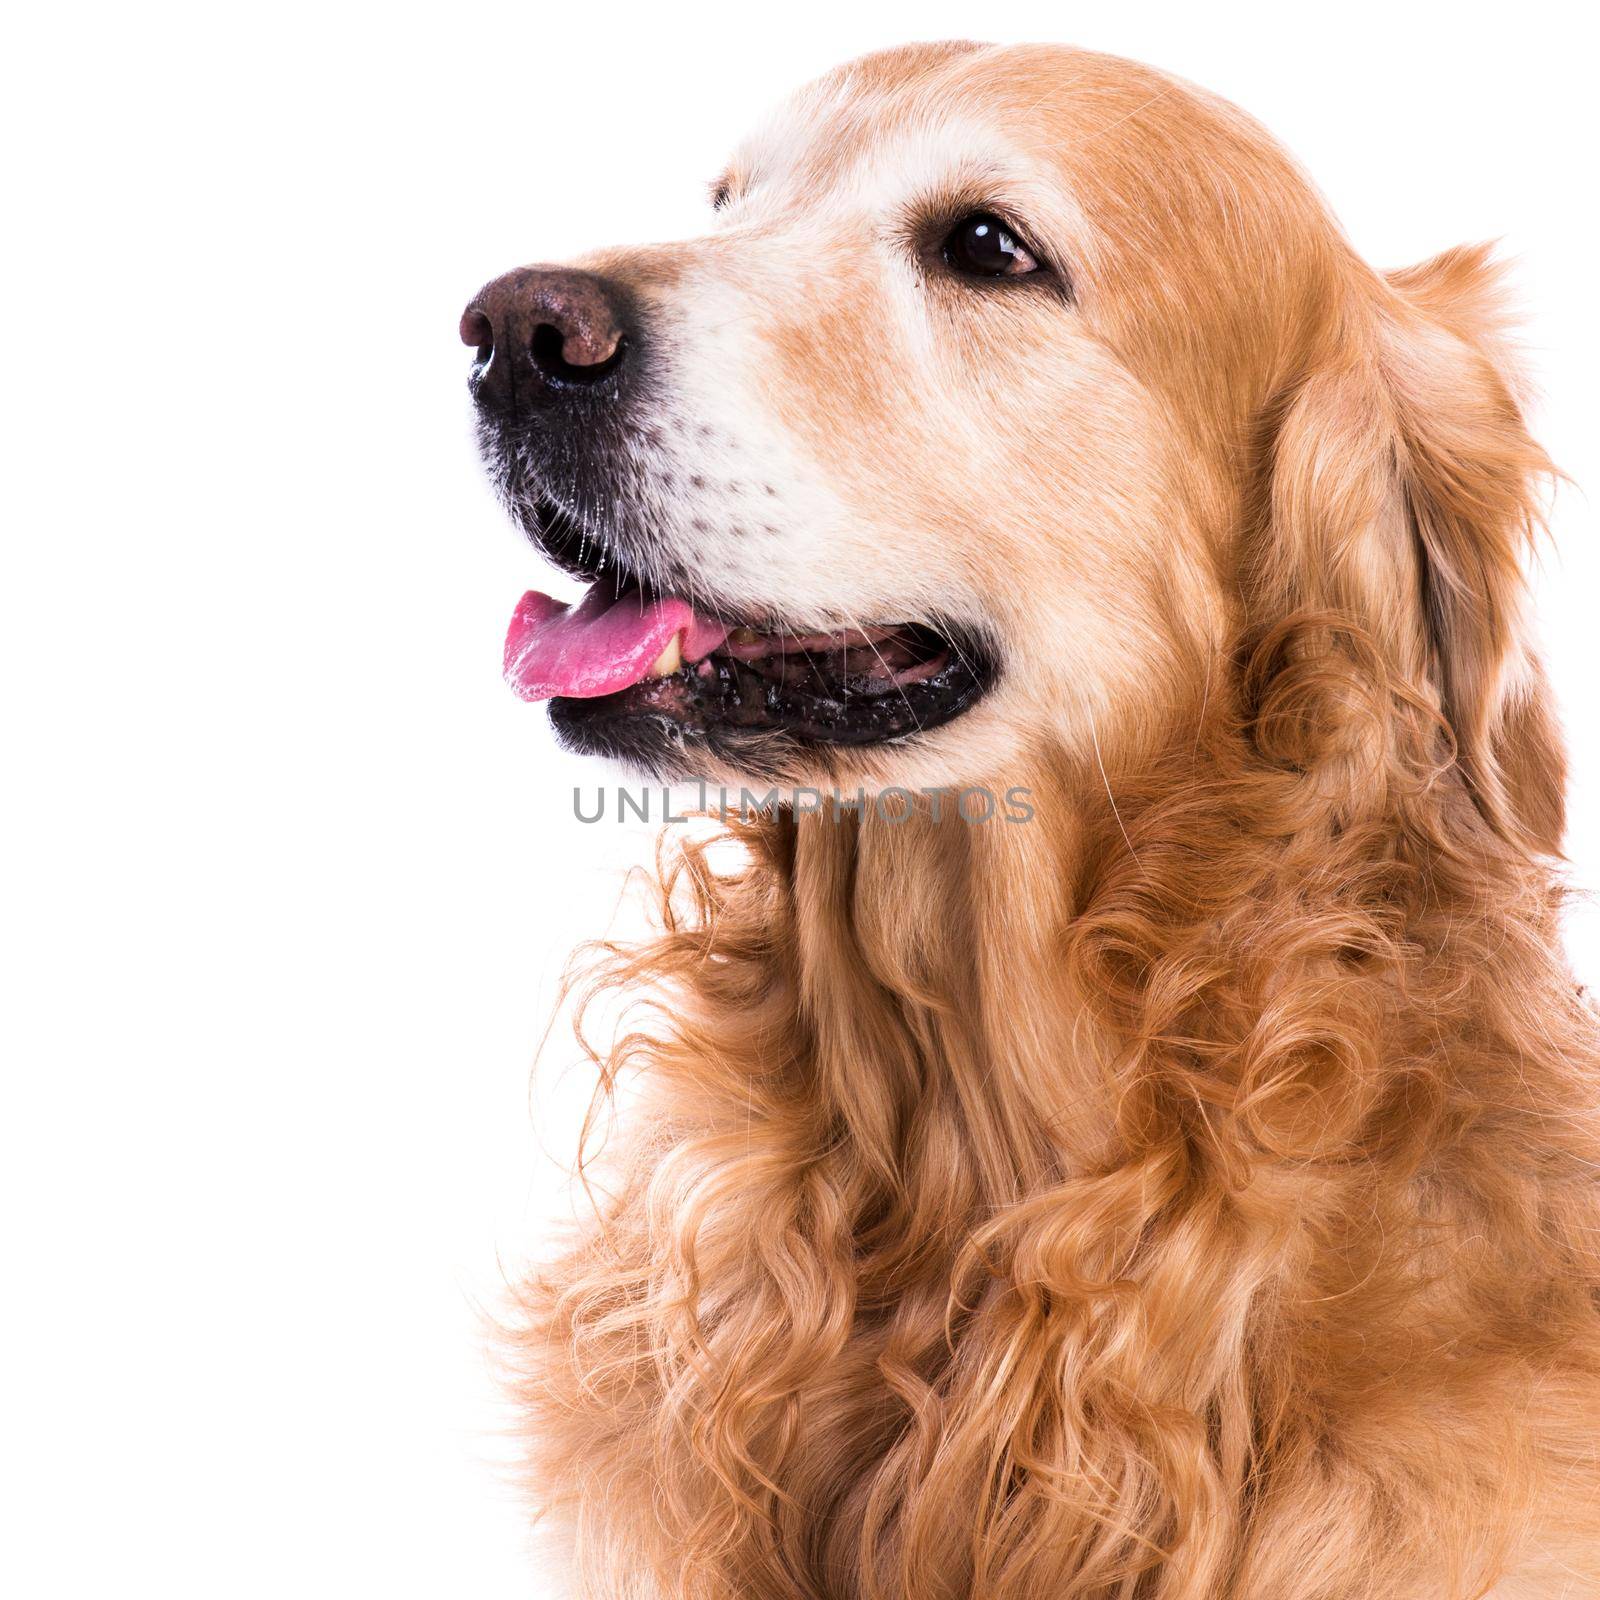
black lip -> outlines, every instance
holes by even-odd
[[[698,756],[709,755],[752,773],[776,775],[835,753],[914,740],[958,718],[981,700],[998,678],[994,653],[970,630],[916,627],[930,660],[946,654],[944,664],[927,678],[890,689],[868,678],[829,674],[825,668],[803,674],[801,683],[777,681],[754,665],[719,652],[663,678],[646,680],[616,694],[588,699],[556,698],[549,703],[552,725],[565,748],[607,756],[662,775],[693,775]]]
[[[585,530],[573,515],[547,495],[539,494],[536,498],[532,514],[524,520],[529,538],[552,563],[574,577],[586,580],[596,580],[608,574],[621,581],[632,575],[625,560],[593,533]]]

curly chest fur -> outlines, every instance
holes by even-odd
[[[1214,827],[1229,781],[1219,771],[1199,801],[1125,802],[1099,826],[1087,804],[1025,843],[922,823],[911,834],[780,822],[750,832],[751,865],[727,880],[693,850],[680,861],[665,935],[610,975],[664,984],[663,1027],[623,1043],[608,1069],[642,1071],[645,1095],[597,1225],[566,1258],[528,1284],[520,1351],[537,1481],[608,1595],[625,1569],[650,1596],[1134,1600],[1240,1596],[1467,1600],[1518,1561],[1535,1523],[1594,1494],[1592,1422],[1600,1389],[1591,1078],[1579,1070],[1593,1025],[1548,953],[1547,909],[1534,893],[1490,920],[1460,914],[1486,887],[1426,855],[1424,831],[1394,833],[1385,852],[1345,828],[1346,871],[1309,880],[1286,851]],[[959,888],[939,935],[901,912],[932,884]],[[1015,872],[1043,855],[1053,896],[1018,897]],[[1543,1049],[1508,1032],[1531,1003],[1546,1015]]]

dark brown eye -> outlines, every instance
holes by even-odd
[[[943,246],[944,259],[953,269],[966,275],[991,278],[1022,276],[1038,270],[1038,262],[1002,220],[990,213],[974,213],[959,221],[945,239]]]

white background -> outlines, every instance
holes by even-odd
[[[1593,40],[1569,6],[1146,4],[1137,8],[919,3],[869,6],[33,7],[9,24],[0,91],[6,161],[5,581],[0,622],[8,776],[4,1216],[4,1589],[15,1596],[539,1596],[519,1509],[490,1469],[505,1447],[476,1317],[553,1212],[587,1084],[558,1037],[530,1097],[529,1069],[566,950],[612,919],[622,864],[644,854],[642,833],[572,821],[570,787],[606,775],[556,755],[540,712],[512,699],[497,675],[502,628],[521,589],[547,580],[488,498],[470,447],[459,310],[480,282],[521,261],[701,228],[705,185],[743,129],[785,91],[844,57],[916,36],[1054,37],[1143,58],[1226,93],[1265,120],[1309,166],[1367,257],[1390,266],[1492,235],[1516,258],[1547,446],[1570,474],[1540,590],[1542,620],[1577,760],[1572,854],[1579,883],[1600,885],[1600,637],[1591,489],[1597,480]],[[1600,978],[1596,922],[1579,919],[1572,946],[1580,972]]]

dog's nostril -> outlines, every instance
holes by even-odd
[[[459,326],[460,338],[465,345],[479,348],[492,347],[493,341],[493,332],[492,325],[487,315],[475,308],[470,308],[462,315]]]
[[[532,357],[536,365],[548,372],[560,372],[569,366],[564,355],[565,336],[560,329],[549,323],[542,323],[535,328],[530,347]]]
[[[546,375],[570,383],[584,383],[603,377],[613,369],[621,351],[621,338],[614,336],[598,342],[581,331],[577,332],[546,322],[536,326],[529,344],[529,351],[533,364]]]

